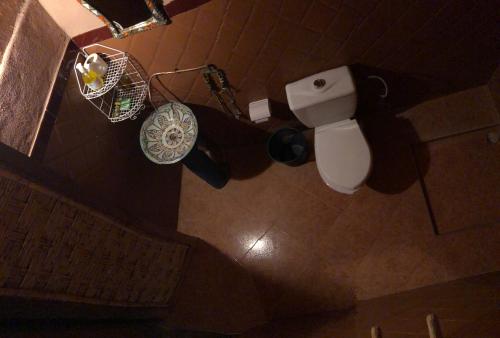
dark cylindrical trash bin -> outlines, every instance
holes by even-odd
[[[309,154],[308,147],[304,135],[298,130],[291,128],[282,128],[275,132],[268,140],[268,151],[269,155],[273,160],[291,166],[298,166],[306,162]]]
[[[222,189],[227,183],[229,179],[228,172],[221,165],[217,163],[212,159],[204,152],[198,148],[196,143],[192,150],[182,159],[182,163],[194,173],[213,187],[217,189]]]

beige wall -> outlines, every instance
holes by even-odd
[[[38,0],[48,13],[67,35],[72,38],[83,33],[93,30],[100,27],[104,26],[104,23],[91,13],[80,5],[76,0]]]

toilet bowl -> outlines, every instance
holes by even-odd
[[[370,149],[362,133],[356,120],[353,119],[330,124],[315,128],[315,148],[317,167],[321,177],[326,184],[333,189],[340,192],[350,194],[354,193],[365,181],[371,168],[371,158]]]
[[[315,152],[317,168],[324,182],[331,188],[341,193],[352,194],[361,187],[368,177],[371,167],[371,154],[369,146],[358,123],[354,118],[357,102],[355,85],[348,67],[345,66],[323,72],[286,85],[287,98],[290,108],[299,120],[308,127],[315,129]]]

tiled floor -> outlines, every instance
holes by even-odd
[[[263,145],[268,133],[228,119],[214,111],[204,111],[198,115],[201,130],[222,148],[231,166],[232,179],[223,190],[215,190],[188,171],[183,170],[177,231],[199,237],[235,260],[253,274],[267,310],[277,316],[326,310],[351,306],[356,299],[365,299],[448,280],[500,269],[500,228],[496,225],[467,228],[462,231],[436,236],[419,180],[411,143],[417,140],[430,140],[464,131],[464,125],[475,129],[498,123],[498,115],[483,87],[427,102],[412,108],[422,114],[404,113],[410,121],[399,118],[364,120],[364,127],[374,153],[374,170],[366,186],[350,197],[330,190],[319,177],[315,162],[292,168],[270,162]],[[155,225],[143,230],[159,232],[175,230],[180,167],[159,167],[148,162],[141,153],[136,139],[141,119],[112,125],[80,97],[74,82],[70,78],[44,158],[45,163],[109,205],[126,211]],[[471,133],[419,145],[419,164],[422,175],[433,182],[428,188],[437,221],[449,213],[447,206],[460,201],[455,194],[442,194],[441,161],[449,153],[440,151],[449,142],[461,145]],[[464,111],[457,117],[452,107],[461,107],[460,102],[476,112],[477,118],[467,122],[471,115]],[[453,117],[444,134],[442,128],[434,128],[435,119],[443,122],[448,115]],[[492,163],[491,152],[487,152],[478,159],[477,165]],[[466,161],[467,152],[459,153],[458,158]],[[433,119],[424,114],[431,110]],[[498,182],[491,181],[493,191]],[[495,199],[489,201],[493,210]],[[477,213],[473,222],[482,216]]]
[[[447,215],[447,207],[458,200],[456,194],[441,194],[444,187],[439,179],[441,162],[448,152],[439,151],[448,142],[462,144],[470,135],[447,137],[464,131],[498,124],[498,116],[489,94],[481,87],[424,103],[403,114],[407,118],[380,116],[364,119],[362,123],[374,155],[374,168],[368,184],[352,196],[340,194],[329,189],[320,178],[314,161],[295,168],[270,162],[264,145],[268,132],[231,120],[214,111],[196,108],[201,130],[211,140],[218,144],[231,165],[232,179],[223,190],[215,190],[188,171],[183,170],[181,183],[179,166],[157,166],[144,159],[136,138],[142,119],[112,125],[80,97],[74,81],[70,78],[60,109],[54,116],[56,120],[43,162],[101,200],[108,206],[123,210],[153,225],[143,230],[159,233],[174,230],[201,238],[236,261],[253,274],[268,313],[277,316],[342,308],[353,305],[356,299],[365,299],[462,277],[500,269],[500,229],[493,213],[490,226],[469,227],[461,231],[436,236],[419,180],[414,155],[414,143],[445,137],[419,147],[419,167],[424,179],[436,182],[427,187],[437,222],[440,215]],[[478,159],[477,166],[492,163],[491,152],[486,152]],[[435,128],[435,121],[446,121],[446,128]],[[178,223],[176,214],[180,182],[181,186]],[[493,191],[498,191],[498,181],[490,181]],[[459,153],[458,158],[466,162],[467,152]],[[482,214],[476,214],[472,221],[480,219]],[[493,209],[496,200],[489,200]],[[472,120],[467,109],[474,112]],[[462,175],[474,176],[465,171]]]
[[[427,144],[429,156],[432,160],[432,164],[424,178],[424,183],[427,191],[437,227],[440,233],[459,230],[471,226],[485,226],[497,224],[500,220],[500,143],[492,143],[488,138],[500,135],[500,127],[493,127],[452,137]],[[419,154],[417,148],[417,160]]]
[[[416,137],[403,142],[400,122],[390,125],[377,137],[376,125],[367,119],[364,127],[372,146],[375,161],[373,174],[365,187],[351,196],[336,193],[324,185],[313,161],[294,169],[265,160],[266,151],[264,146],[240,147],[226,152],[235,178],[222,190],[212,189],[187,170],[183,171],[178,230],[186,234],[200,237],[236,260],[254,275],[264,302],[271,314],[279,316],[351,306],[356,299],[366,299],[454,279],[500,269],[500,231],[498,214],[487,212],[491,219],[490,226],[479,226],[437,236],[433,233],[433,225],[418,176],[412,143],[419,139],[434,139],[444,136],[441,129],[432,130],[433,118],[410,126]],[[428,146],[420,145],[419,162],[421,174],[436,182],[428,190],[437,216],[449,214],[460,200],[452,190],[447,194],[439,190],[447,187],[439,185],[439,175],[443,175],[442,160],[446,153],[439,152],[439,144],[454,143],[461,147],[471,134],[434,141]],[[484,92],[482,87],[444,98],[451,105],[432,104],[426,103],[418,109],[432,109],[434,119],[442,120],[444,116],[451,116],[454,112],[450,107]],[[477,112],[479,127],[470,122],[470,129],[484,127],[484,118],[494,125],[499,120],[489,94],[478,98],[479,105],[486,108]],[[446,134],[463,133],[464,119],[470,119],[470,114],[464,113],[449,124]],[[491,168],[494,173],[478,179],[491,185],[487,193],[499,190],[498,170]],[[477,165],[494,165],[496,150],[479,156]],[[448,168],[450,174],[474,176],[471,166],[462,166],[463,172]],[[471,178],[460,183],[467,198],[471,184],[477,183]],[[468,160],[469,154],[465,151],[456,153],[458,163]],[[483,209],[463,209],[475,213],[472,223],[478,220]],[[499,144],[476,144],[471,147],[493,147],[498,150]],[[499,203],[494,199],[488,204],[492,208]],[[468,104],[469,109],[474,110],[475,104]],[[244,171],[247,175],[239,177],[239,173]],[[438,191],[440,200],[435,200]]]
[[[81,98],[74,81],[70,78],[55,124],[43,162],[110,206],[118,208],[156,225],[144,230],[159,232],[173,230],[200,238],[235,260],[253,274],[268,313],[278,316],[335,309],[352,306],[356,299],[366,299],[444,281],[500,269],[500,229],[498,225],[468,228],[462,231],[436,236],[420,182],[414,156],[414,144],[466,131],[464,126],[474,129],[497,124],[499,119],[490,95],[480,88],[425,103],[414,108],[422,113],[399,116],[375,115],[361,120],[374,155],[374,168],[367,185],[350,197],[329,189],[322,181],[313,162],[294,168],[272,163],[267,157],[265,143],[268,133],[252,126],[231,120],[213,110],[196,108],[202,133],[219,146],[231,166],[232,179],[223,190],[215,190],[185,169],[180,182],[180,166],[156,166],[149,162],[140,152],[137,135],[142,119],[112,125]],[[436,172],[433,146],[423,146],[419,159],[420,172],[423,178]],[[460,103],[474,111],[472,122],[467,111],[456,115],[451,107],[463,107]],[[446,120],[445,116],[453,116],[446,124],[446,134],[441,128],[433,129],[436,120]],[[179,221],[176,214],[181,183]],[[452,203],[456,196],[444,195]],[[488,158],[480,159],[480,163],[491,163]],[[479,100],[467,99],[471,95]],[[441,208],[448,207],[445,200]],[[432,203],[433,191],[429,190]],[[450,103],[443,106],[441,100]]]

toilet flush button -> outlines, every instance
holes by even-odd
[[[326,81],[323,79],[317,79],[315,80],[314,80],[313,84],[316,89],[320,89],[324,87],[326,85]]]

